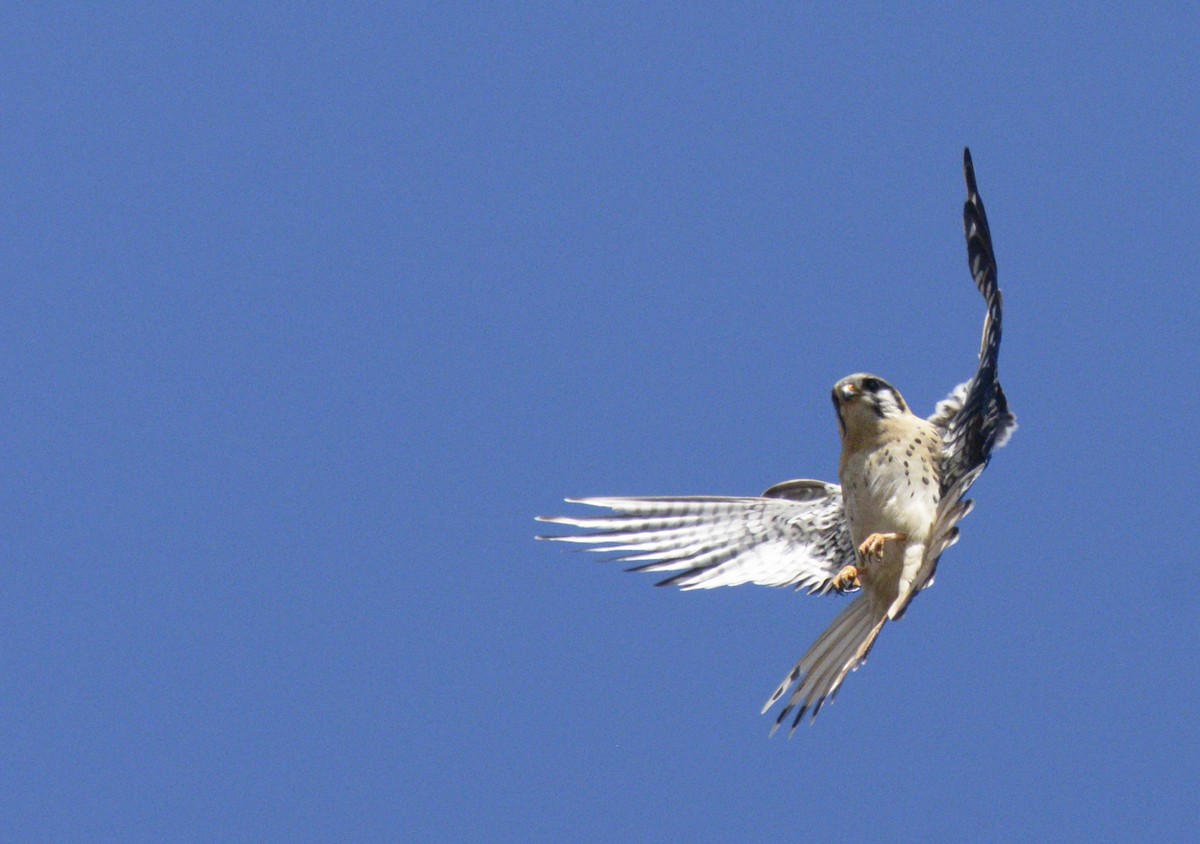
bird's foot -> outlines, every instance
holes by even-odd
[[[907,540],[907,535],[902,533],[873,533],[860,544],[858,551],[863,560],[882,560],[885,546],[887,541],[895,541],[902,542]]]
[[[836,574],[832,580],[832,587],[840,592],[856,589],[861,587],[861,582],[858,568],[853,565],[847,565]]]

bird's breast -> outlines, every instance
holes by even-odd
[[[936,458],[940,445],[934,432],[931,436],[909,437],[898,436],[882,437],[870,447],[844,452],[839,473],[847,519],[852,538],[856,545],[873,533],[905,533],[912,540],[923,541],[935,517],[940,495],[940,487]]]

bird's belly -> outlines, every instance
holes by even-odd
[[[860,459],[849,462],[842,474],[844,505],[852,539],[856,546],[872,534],[903,533],[912,541],[923,541],[934,519],[937,508],[939,489],[932,472],[914,464],[907,474],[901,465],[898,471],[877,464],[870,454]]]

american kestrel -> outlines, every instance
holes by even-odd
[[[970,270],[987,306],[977,372],[970,380],[957,386],[926,420],[913,414],[898,390],[876,375],[856,374],[839,380],[832,391],[842,444],[838,485],[815,480],[792,480],[773,486],[760,497],[598,497],[566,500],[613,511],[595,518],[538,517],[542,521],[582,528],[592,533],[538,538],[591,545],[588,550],[622,553],[617,560],[638,562],[633,571],[675,572],[658,584],[693,589],[752,583],[803,588],[815,594],[862,592],[812,645],[767,701],[763,714],[791,690],[771,734],[793,713],[792,733],[807,713],[813,720],[825,702],[832,700],[848,673],[862,664],[886,622],[901,618],[915,594],[932,585],[940,555],[958,539],[958,523],[974,505],[963,496],[985,468],[994,449],[1004,445],[1017,425],[996,375],[1003,305],[988,224],[978,192],[969,150],[963,150],[967,194],[963,219]]]

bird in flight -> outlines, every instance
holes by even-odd
[[[790,717],[792,733],[807,714],[812,720],[835,695],[848,674],[862,664],[887,621],[900,619],[916,594],[932,585],[941,554],[958,540],[958,524],[974,505],[964,496],[989,462],[993,450],[1004,445],[1017,425],[996,374],[1003,308],[990,232],[968,148],[963,152],[967,197],[963,211],[969,269],[986,305],[978,367],[972,379],[957,386],[927,419],[914,414],[896,388],[877,376],[861,373],[848,376],[834,384],[832,398],[842,442],[838,485],[815,480],[793,480],[774,485],[758,497],[597,497],[566,500],[610,511],[593,517],[547,516],[538,520],[580,529],[582,533],[537,538],[584,545],[588,550],[619,553],[617,560],[637,563],[633,571],[672,572],[661,584],[690,590],[751,583],[807,589],[810,594],[860,593],[821,634],[765,703],[763,714],[787,695],[771,734]]]

